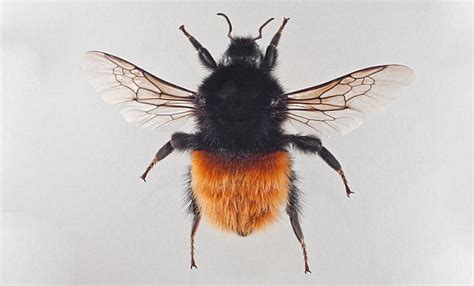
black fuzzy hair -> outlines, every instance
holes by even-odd
[[[233,153],[264,152],[269,152],[281,149],[278,143],[283,133],[281,126],[285,118],[286,101],[283,97],[283,89],[274,76],[270,73],[250,64],[243,62],[238,62],[232,64],[220,66],[204,80],[198,90],[198,95],[196,99],[198,136],[203,149],[214,150],[227,150]]]

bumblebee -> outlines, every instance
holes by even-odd
[[[260,49],[256,41],[262,38],[262,29],[275,18],[266,21],[259,29],[256,37],[233,37],[231,20],[224,14],[217,13],[227,21],[230,44],[220,60],[216,61],[207,49],[182,26],[178,27],[198,52],[199,60],[210,72],[194,92],[161,79],[129,62],[107,53],[95,51],[87,52],[84,57],[84,66],[94,86],[106,102],[121,104],[124,108],[121,113],[127,121],[141,123],[143,127],[152,129],[179,124],[191,118],[195,123],[195,132],[190,134],[181,132],[174,133],[169,141],[161,147],[141,177],[145,181],[148,173],[155,165],[175,150],[190,152],[191,162],[188,175],[189,181],[186,193],[189,211],[193,216],[191,232],[191,269],[196,267],[194,241],[202,216],[219,229],[246,236],[263,229],[274,222],[284,207],[303,252],[305,273],[310,272],[305,242],[299,218],[301,208],[300,192],[295,183],[296,179],[289,150],[295,149],[308,154],[316,154],[341,176],[347,197],[353,194],[339,162],[321,142],[321,137],[346,134],[359,126],[366,113],[378,110],[398,94],[400,87],[407,85],[414,80],[414,72],[404,65],[380,65],[359,70],[322,84],[292,92],[285,92],[273,73],[276,65],[280,38],[289,18],[285,18],[265,51]],[[288,134],[284,127],[288,121],[307,135]]]

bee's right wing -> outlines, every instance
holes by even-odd
[[[193,101],[195,97],[195,93],[191,91],[160,79],[133,64],[115,56],[101,52],[95,51],[90,51],[85,54],[83,59],[84,69],[88,74],[92,84],[107,103],[116,104],[121,103],[125,108],[120,112],[128,122],[137,122],[141,123],[142,127],[152,129],[171,125],[177,123],[183,123],[194,114],[195,108]]]
[[[287,115],[290,122],[302,132],[313,133],[323,137],[346,134],[360,126],[366,114],[372,112],[380,110],[397,95],[402,87],[411,83],[415,79],[415,74],[409,67],[401,65],[382,65],[362,69],[322,84],[286,94],[288,105]]]

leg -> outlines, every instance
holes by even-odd
[[[324,147],[322,147],[318,154],[328,165],[338,172],[345,186],[347,198],[351,196],[349,195],[353,193],[349,187],[348,182],[340,164],[334,156]]]
[[[191,270],[193,267],[197,269],[197,268],[194,255],[195,253],[194,241],[197,230],[198,229],[201,218],[199,211],[197,211],[194,215],[192,226],[191,235],[190,242],[191,240]]]
[[[262,64],[266,69],[271,69],[274,67],[277,57],[277,48],[281,35],[282,32],[285,26],[289,19],[290,18],[284,18],[282,23],[279,29],[272,39],[271,43],[270,44],[267,48],[265,56],[263,61]]]
[[[286,211],[289,216],[292,228],[302,248],[303,252],[304,261],[305,267],[305,273],[311,273],[310,268],[309,270],[308,260],[305,242],[304,241],[304,237],[299,221],[298,212],[299,214],[299,191],[294,184],[294,182],[292,182],[292,188],[291,186],[289,201],[286,208]],[[294,180],[294,176],[292,176],[292,181]]]
[[[186,175],[187,179],[186,181],[185,196],[185,201],[187,205],[187,212],[193,215],[193,219],[191,233],[190,241],[191,253],[191,268],[197,268],[194,256],[195,252],[194,241],[201,218],[200,210],[197,204],[192,190],[192,186],[191,181],[192,181],[191,172],[191,168],[189,168]]]
[[[213,69],[217,66],[215,61],[212,56],[207,49],[202,46],[193,36],[186,31],[184,25],[181,25],[179,28],[189,40],[196,50],[198,51],[201,62],[207,67]]]
[[[146,182],[146,178],[149,171],[160,161],[169,155],[174,149],[171,143],[171,141],[169,141],[159,149],[154,158],[146,169],[144,173],[142,174],[140,178],[144,181]]]
[[[287,135],[287,143],[293,145],[295,148],[307,153],[316,153],[332,168],[337,171],[342,179],[346,190],[346,194],[349,198],[351,193],[353,193],[349,187],[347,180],[340,164],[337,160],[322,144],[320,139],[312,136]]]
[[[195,136],[190,134],[180,133],[174,133],[170,141],[169,141],[159,149],[154,158],[140,178],[146,181],[147,175],[152,168],[160,161],[165,158],[176,149],[182,151],[192,149],[196,146]]]

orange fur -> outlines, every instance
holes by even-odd
[[[212,224],[224,230],[236,232],[241,235],[247,235],[254,231],[262,228],[273,222],[277,217],[281,206],[287,203],[290,186],[290,160],[288,152],[280,151],[264,155],[255,155],[245,158],[236,158],[230,159],[221,157],[217,154],[203,151],[193,151],[192,156],[191,174],[192,178],[192,190],[202,215],[208,219]]]

